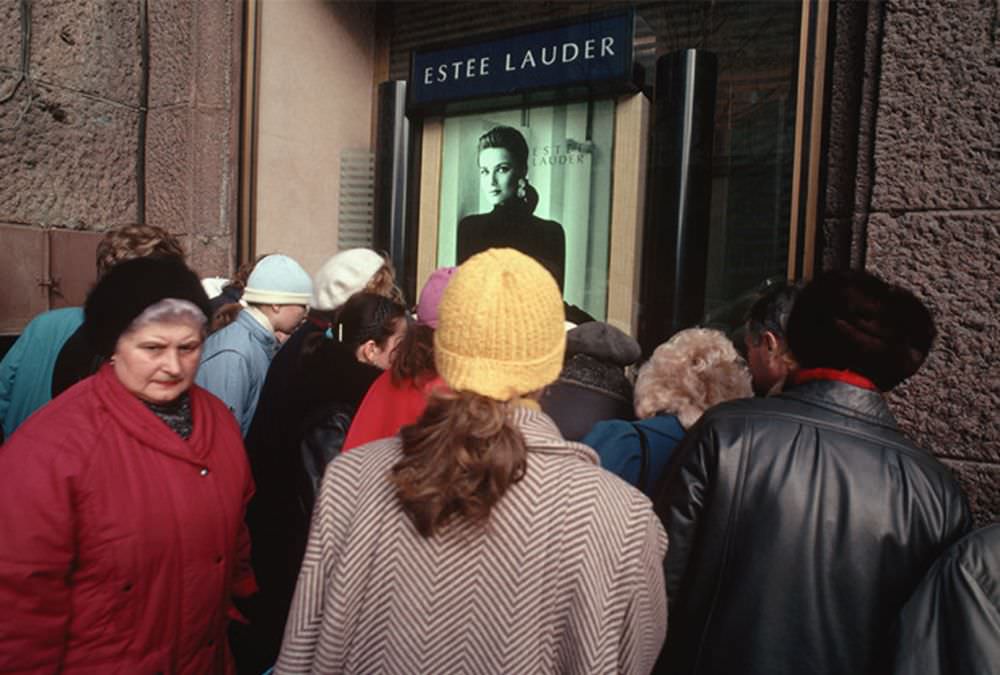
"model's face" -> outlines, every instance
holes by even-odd
[[[501,204],[514,197],[517,193],[518,181],[522,176],[519,175],[511,153],[503,148],[486,148],[479,153],[479,167],[482,192],[487,196],[493,205]]]
[[[117,342],[113,358],[113,371],[128,391],[147,402],[161,404],[173,402],[192,385],[198,368],[203,340],[201,327],[185,321],[172,322],[153,322],[122,335]]]

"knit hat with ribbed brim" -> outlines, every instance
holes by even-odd
[[[507,248],[487,250],[471,257],[457,269],[446,288],[439,307],[439,318],[434,340],[436,368],[451,390],[471,392],[497,400],[503,401],[538,390],[556,380],[562,367],[565,348],[564,310],[561,295],[555,280],[542,265],[519,251]]]
[[[248,279],[242,299],[249,303],[287,305],[308,305],[312,296],[312,281],[304,269],[292,258],[279,254],[273,254],[265,257],[256,264]]]

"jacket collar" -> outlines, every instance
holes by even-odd
[[[529,452],[574,456],[585,461],[599,466],[599,460],[595,451],[583,444],[566,440],[550,417],[543,412],[526,406],[518,405],[512,405],[511,419],[521,432],[525,439]]]
[[[208,394],[195,385],[190,390],[193,426],[191,436],[186,440],[171,429],[134,395],[123,386],[114,373],[112,364],[105,364],[94,377],[94,391],[114,423],[142,445],[192,464],[201,465],[206,461],[213,445],[215,419],[206,398]]]
[[[250,313],[252,308],[248,308],[241,311],[238,315],[236,321],[246,328],[254,340],[259,343],[268,355],[271,356],[276,352],[279,346],[274,333],[266,328]]]
[[[797,400],[827,408],[844,415],[860,418],[893,429],[897,428],[897,423],[884,398],[879,392],[859,387],[845,382],[830,380],[813,380],[790,386],[780,397]]]

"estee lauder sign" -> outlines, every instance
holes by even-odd
[[[409,111],[443,107],[447,104],[472,99],[504,96],[547,89],[554,90],[582,86],[592,90],[603,91],[633,87],[633,42],[635,19],[632,10],[583,20],[570,24],[499,38],[487,37],[475,43],[439,49],[417,50],[413,52],[409,89]]]

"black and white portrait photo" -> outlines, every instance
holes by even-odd
[[[445,265],[459,264],[479,251],[496,247],[512,247],[536,259],[554,276],[567,301],[595,317],[604,317],[606,310],[614,104],[611,100],[575,103],[447,118],[444,124],[437,264]]]

